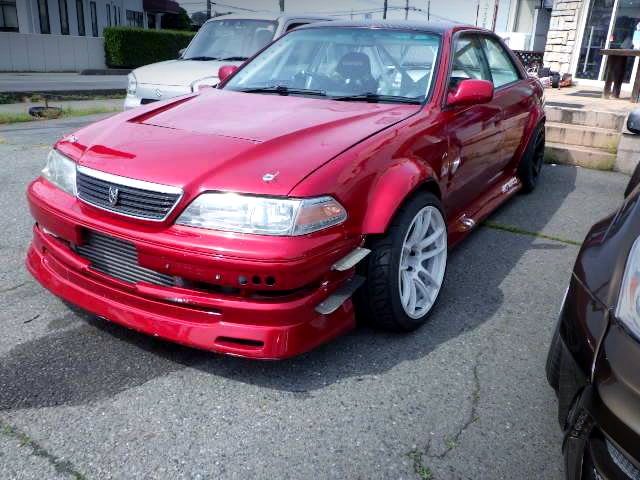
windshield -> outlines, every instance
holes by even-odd
[[[276,28],[276,23],[272,21],[260,20],[234,20],[229,19],[209,22],[203,25],[183,55],[183,59],[190,60],[216,60],[241,61],[249,58],[272,41]]]
[[[441,39],[437,34],[406,31],[363,28],[323,27],[294,31],[281,38],[243,68],[223,88],[238,91],[249,91],[304,95],[306,90],[311,95],[332,97],[339,100],[362,99],[369,101],[410,101],[416,103],[423,101],[430,92]]]

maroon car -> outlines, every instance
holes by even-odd
[[[331,23],[299,27],[277,40],[237,70],[223,66],[221,87],[146,106],[89,126],[60,140],[51,152],[44,173],[28,187],[28,200],[36,224],[26,263],[34,277],[55,294],[99,316],[137,330],[202,349],[255,358],[283,358],[301,353],[355,327],[354,292],[360,316],[376,326],[405,332],[423,325],[438,299],[446,271],[447,251],[518,190],[532,191],[537,181],[544,149],[543,91],[538,81],[530,78],[500,38],[490,32],[467,26],[423,23]]]

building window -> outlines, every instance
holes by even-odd
[[[86,36],[85,24],[84,11],[83,0],[76,0],[76,11],[77,15],[78,33],[79,36]]]
[[[111,17],[111,6],[108,4],[106,4],[107,23],[107,24],[110,28],[112,26]]]
[[[15,0],[0,0],[0,31],[9,31],[18,32],[18,22],[16,2]]]
[[[49,14],[47,0],[38,0],[38,7],[40,27],[40,33],[45,34],[49,34],[52,32],[50,31]]]
[[[127,24],[128,26],[135,27],[143,27],[143,14],[144,13],[135,11],[127,10],[126,12]]]
[[[90,5],[90,10],[92,29],[92,34],[94,37],[98,37],[98,30],[97,11],[96,2],[91,0]]]
[[[59,6],[60,23],[61,31],[61,35],[69,35],[69,26],[68,13],[67,0],[58,0]]]

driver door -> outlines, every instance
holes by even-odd
[[[466,206],[485,191],[499,177],[501,154],[504,133],[502,127],[503,111],[499,104],[492,102],[468,106],[448,107],[445,99],[444,113],[447,125],[446,129],[449,142],[448,210],[447,215],[456,215],[463,212]],[[448,86],[449,91],[455,91],[459,83],[466,79],[492,80],[491,73],[478,34],[463,33],[454,37]]]

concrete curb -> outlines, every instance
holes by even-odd
[[[128,75],[133,69],[86,69],[81,71],[80,70],[80,75]]]

